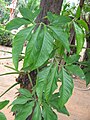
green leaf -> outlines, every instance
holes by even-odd
[[[30,24],[30,21],[26,20],[23,18],[16,18],[12,20],[6,25],[6,29],[9,30],[17,29],[21,26],[24,25],[26,25]]]
[[[17,34],[14,39],[13,44],[12,52],[13,60],[14,65],[17,70],[18,68],[19,55],[21,54],[23,47],[23,45],[26,39],[27,40],[30,36],[32,29],[33,31],[34,26],[33,26],[26,28],[17,33]]]
[[[20,112],[16,115],[15,120],[26,120],[26,119],[32,112],[34,106],[34,102],[30,102],[28,103],[25,105],[24,105],[22,110],[20,111],[22,112]]]
[[[57,110],[59,112],[65,114],[69,116],[69,112],[67,110],[65,106],[62,108],[59,107],[58,100],[60,97],[59,93],[54,93],[49,100],[49,102],[50,106]]]
[[[90,71],[85,74],[86,85],[87,87],[90,82]]]
[[[70,47],[68,39],[69,38],[68,34],[64,31],[62,31],[64,30],[58,27],[53,26],[49,26],[49,27],[53,32],[53,37],[57,40],[58,40],[63,44],[64,48],[66,48],[69,53],[70,51]]]
[[[61,15],[52,14],[51,12],[48,12],[47,16],[49,21],[51,22],[49,23],[57,26],[62,25],[68,24],[66,23],[71,22],[72,19],[71,18],[67,16],[61,16],[63,15],[59,16]]]
[[[33,20],[32,12],[31,12],[29,8],[22,7],[19,9],[22,16],[26,19],[30,20],[31,23]]]
[[[43,108],[42,112],[43,114],[44,120],[58,120],[57,117],[57,116],[53,110],[49,107],[50,106],[45,103],[43,103]]]
[[[47,101],[49,98],[55,90],[56,88],[57,90],[57,80],[58,82],[57,74],[58,66],[56,65],[57,66],[52,66],[52,67],[49,74],[47,79],[47,83],[45,89],[45,95]]]
[[[0,114],[0,120],[7,120],[5,116],[1,111]]]
[[[29,66],[31,71],[32,70],[33,70],[39,67],[45,63],[48,59],[53,49],[53,43],[54,39],[52,37],[48,32],[46,27],[43,28],[45,29],[40,30],[40,26],[33,35],[30,41],[27,46],[24,60],[24,68]]]
[[[22,88],[21,88],[17,91],[19,91],[21,95],[23,95],[27,97],[32,97],[32,95],[29,90]]]
[[[56,53],[61,56],[64,54],[64,48],[61,42],[59,41],[55,41],[55,43],[57,50],[56,48]]]
[[[43,70],[39,72],[37,77],[36,84],[36,90],[38,97],[39,102],[42,102],[42,98],[44,89],[46,87],[46,83],[50,72],[52,66],[49,66],[43,69]]]
[[[15,111],[20,112],[23,110],[24,104],[17,104],[13,105],[11,111],[13,112],[17,112]]]
[[[38,96],[39,102],[42,102],[43,91],[44,92],[47,102],[49,98],[57,87],[57,79],[58,81],[57,76],[57,68],[58,70],[57,66],[55,66],[51,65],[51,66],[45,68],[41,71],[39,72],[36,83],[36,91]]]
[[[9,100],[5,100],[5,101],[0,102],[0,110],[4,108],[9,102]]]
[[[78,6],[76,13],[76,17],[77,19],[80,18],[81,10],[80,6]]]
[[[79,60],[80,56],[76,54],[70,56],[66,58],[65,59],[65,60],[67,64],[71,64],[77,62]]]
[[[65,104],[71,96],[73,91],[74,86],[73,81],[73,80],[69,74],[68,74],[64,68],[62,68],[60,72],[60,77],[62,81],[62,84],[60,88],[60,97],[58,101],[59,106],[62,108],[63,108]]]
[[[78,25],[78,23],[77,25],[74,21],[74,25],[76,36],[77,49],[77,53],[78,55],[81,51],[83,47],[84,43],[84,34],[82,30]]]
[[[88,66],[83,69],[85,75],[85,80],[86,80],[86,86],[88,86],[88,84],[90,83],[90,63],[88,64]],[[86,61],[87,64],[87,61]],[[89,62],[90,62],[90,61]]]
[[[12,105],[21,104],[23,104],[28,103],[26,102],[30,100],[31,99],[24,96],[19,96],[17,99],[12,102]]]
[[[81,20],[77,20],[77,23],[83,27],[84,27],[86,31],[89,31],[87,23],[82,19]]]
[[[27,19],[31,22],[33,23],[33,22],[39,13],[40,11],[40,9],[35,11],[36,12],[32,12],[29,8],[21,7],[20,10],[21,15],[26,19]]]
[[[79,66],[75,65],[70,65],[65,67],[70,73],[79,77],[82,79],[85,79],[85,76],[83,71]]]
[[[32,120],[41,120],[41,109],[39,103],[37,103],[33,114]]]

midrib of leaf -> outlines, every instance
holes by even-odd
[[[41,52],[45,49],[43,49],[46,41],[47,43],[47,44],[51,44],[52,47],[53,45],[53,38],[51,38],[52,40],[52,44],[49,38],[48,38],[47,42],[46,40],[47,34],[48,34],[50,38],[52,36],[48,33],[46,28],[44,30],[44,34],[41,45],[39,52],[40,51],[38,54],[39,54],[37,60],[35,64],[35,67],[41,66],[38,64],[40,64],[39,61],[41,57],[41,54],[44,52]],[[48,48],[46,49],[48,53],[47,56],[48,54],[48,58],[45,54],[44,57],[45,55],[44,59],[45,58],[41,63],[41,65],[45,63],[44,62],[49,58],[49,55],[53,49],[53,46],[52,49],[49,51],[47,50],[49,48],[47,47]],[[43,56],[42,57],[43,59]]]
[[[48,66],[50,67],[44,69],[44,70],[40,72],[36,82],[36,90],[40,104],[42,101],[42,95],[44,90],[45,90],[47,83],[48,76],[49,76],[52,65]],[[43,79],[42,77],[43,75]],[[44,73],[45,73],[45,74],[44,75]]]
[[[52,91],[52,88],[54,83],[56,79],[55,78],[56,76],[57,66],[53,66],[55,67],[52,67],[47,78],[47,83],[45,91],[45,95],[48,102],[50,96],[53,94],[51,93],[55,91]]]
[[[72,94],[73,88],[74,87],[72,79],[68,74],[67,72],[66,74],[66,71],[63,67],[62,69],[62,74],[61,78],[62,80],[62,84],[60,90],[60,98],[58,102],[59,102],[59,107],[60,105],[61,109],[68,100]]]

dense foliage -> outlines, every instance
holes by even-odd
[[[87,86],[90,82],[89,76],[90,68],[90,64],[89,57],[83,61],[80,61],[80,53],[82,50],[88,33],[88,37],[90,37],[88,23],[87,25],[88,20],[88,16],[84,21],[83,16],[86,17],[82,14],[86,11],[88,15],[88,10],[84,9],[82,11],[79,5],[76,7],[72,7],[72,9],[68,9],[68,4],[64,4],[60,15],[57,15],[50,12],[49,11],[45,17],[49,22],[49,24],[45,24],[44,22],[36,23],[36,19],[37,17],[40,13],[41,9],[37,9],[40,7],[34,7],[33,9],[29,9],[29,7],[20,7],[20,12],[22,16],[22,18],[19,17],[14,19],[11,21],[6,25],[6,29],[10,30],[17,29],[23,25],[26,26],[16,34],[13,41],[12,55],[15,68],[14,67],[15,72],[19,73],[19,75],[24,76],[25,76],[25,80],[20,78],[16,82],[20,84],[25,87],[18,90],[20,94],[12,103],[12,107],[11,111],[16,113],[15,118],[15,120],[26,120],[29,116],[34,120],[56,120],[58,119],[54,109],[61,113],[65,114],[69,116],[69,113],[66,108],[65,105],[68,100],[71,96],[73,91],[74,85],[72,75],[76,75],[77,76],[81,79],[86,80],[86,84]],[[73,27],[75,34],[75,43],[77,44],[72,45],[70,39],[70,31],[72,27]],[[22,54],[24,42],[27,41],[27,43],[25,53]],[[23,65],[21,70],[19,70],[19,61],[23,59]],[[31,72],[32,73],[34,71],[36,74],[33,79]],[[60,82],[61,86],[59,88],[57,87]],[[75,12],[72,12],[73,8],[75,8]],[[76,49],[73,51],[72,47]],[[29,84],[29,88],[26,86]],[[6,101],[4,101],[4,104],[6,104]],[[90,56],[89,53],[88,51],[88,56]],[[86,8],[85,6],[86,4],[85,3],[84,8]],[[28,82],[27,84],[27,80],[29,80]],[[69,10],[69,12],[66,11]]]

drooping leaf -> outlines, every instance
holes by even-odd
[[[57,68],[58,70],[57,64],[56,66],[52,66],[52,67],[49,74],[48,79],[47,77],[47,82],[45,90],[45,95],[47,101],[49,98],[55,90],[56,88],[57,90],[57,79],[58,81],[57,76]]]
[[[79,25],[80,25],[85,28],[86,31],[90,30],[88,28],[88,27],[87,23],[82,19],[81,19],[77,21]]]
[[[0,102],[0,110],[4,108],[9,102],[9,100],[5,100],[5,101]]]
[[[16,18],[12,20],[6,25],[6,29],[9,30],[17,29],[21,26],[23,25],[27,25],[30,24],[30,21],[27,20],[23,18]]]
[[[22,16],[27,19],[31,21],[29,22],[33,22],[33,17],[32,13],[29,8],[22,7],[19,9]]]
[[[90,83],[90,63],[88,64],[88,66],[82,70],[84,71],[84,74],[85,74],[86,86],[88,86],[88,84]],[[90,62],[90,61],[89,61]]]
[[[0,120],[7,120],[5,116],[1,111],[0,114]]]
[[[39,27],[33,35],[29,43],[28,43],[25,55],[24,64],[24,68],[29,66],[31,71],[32,70],[33,70],[39,67],[45,63],[48,59],[53,49],[53,38],[48,32],[46,27],[43,29],[41,31]]]
[[[58,101],[59,106],[62,108],[63,108],[65,104],[71,96],[73,91],[73,88],[74,86],[72,77],[70,76],[64,68],[62,68],[62,70],[60,72],[60,76],[62,83],[61,87],[60,88],[60,97]]]
[[[79,66],[75,65],[68,65],[70,66],[66,66],[66,68],[70,73],[79,77],[82,79],[85,79],[85,76],[83,71]]]
[[[17,91],[19,91],[21,95],[23,95],[27,97],[32,97],[32,95],[29,90],[22,88],[21,88]]]
[[[64,54],[64,49],[63,44],[59,41],[55,41],[55,44],[57,48],[56,50],[56,54],[57,54],[61,56]]]
[[[16,115],[15,120],[26,120],[26,119],[32,112],[34,106],[34,102],[31,102],[27,103],[27,104],[23,106],[23,110],[20,111],[22,112],[20,112]]]
[[[18,68],[19,55],[21,54],[23,47],[23,45],[26,39],[27,40],[28,39],[30,35],[32,30],[33,30],[34,26],[30,27],[24,29],[17,33],[17,34],[14,39],[13,44],[12,52],[13,60],[14,65],[17,70]]]
[[[37,103],[33,114],[32,120],[42,120],[41,117],[41,109],[39,103]]]
[[[78,25],[78,23],[77,25],[74,21],[74,25],[76,36],[77,49],[77,53],[78,55],[81,51],[83,47],[84,43],[84,34],[82,30]]]
[[[20,10],[21,15],[26,19],[27,19],[31,22],[33,23],[34,20],[39,13],[40,11],[40,9],[39,9],[34,12],[32,12],[29,8],[21,7]]]
[[[41,27],[38,27],[34,34],[33,34],[31,39],[28,44],[26,49],[24,61],[23,68],[25,68],[33,64],[35,65],[35,62],[37,58],[36,59],[37,53],[39,50],[39,46],[37,46],[39,45],[35,46],[37,43],[37,41],[40,30]]]
[[[25,104],[27,101],[31,100],[31,99],[24,96],[20,96],[12,102],[12,105],[21,104]]]
[[[77,62],[79,60],[80,56],[76,54],[74,54],[66,58],[65,59],[65,60],[67,64],[71,64]]]
[[[17,112],[15,111],[20,112],[23,110],[24,104],[16,104],[12,106],[11,111],[13,112]]]
[[[51,66],[45,68],[40,72],[39,73],[37,78],[36,89],[39,101],[40,103],[42,101],[42,97],[43,93],[44,92],[46,100],[48,101],[49,97],[50,97],[57,87],[57,79],[58,81],[57,76],[57,66],[55,66],[51,65]]]
[[[58,100],[60,97],[59,93],[54,93],[49,100],[49,103],[52,108],[53,106],[53,109],[55,109],[59,112],[65,114],[69,116],[69,112],[67,110],[65,106],[62,108],[59,107]]]
[[[67,23],[71,22],[71,18],[67,16],[61,16],[63,15],[59,16],[61,15],[52,14],[51,12],[48,12],[47,16],[49,21],[51,22],[49,23],[57,26],[62,25],[68,24]]]
[[[77,19],[80,18],[81,10],[80,6],[78,6],[76,13],[76,17]]]
[[[45,120],[58,120],[57,117],[56,113],[49,107],[50,106],[45,103],[43,103],[43,107],[42,112],[44,119]]]
[[[36,82],[36,90],[38,97],[39,102],[43,101],[42,100],[42,97],[45,86],[46,88],[46,84],[50,71],[52,66],[49,66],[43,69],[43,70],[38,73],[38,76]]]
[[[68,39],[69,38],[68,34],[64,31],[62,31],[64,30],[58,27],[53,26],[49,26],[49,28],[53,31],[53,35],[56,40],[58,40],[63,44],[64,48],[66,48],[67,51],[70,52],[70,47]]]
[[[85,74],[86,85],[87,87],[90,83],[90,71]]]

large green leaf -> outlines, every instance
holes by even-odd
[[[36,103],[36,105],[33,115],[32,120],[41,120],[41,109],[39,103]]]
[[[7,120],[5,116],[1,111],[0,114],[0,120]]]
[[[38,100],[41,102],[42,101],[42,97],[44,89],[45,89],[47,80],[52,66],[49,66],[43,69],[43,70],[39,72],[37,77],[36,84],[36,91],[38,96]]]
[[[40,29],[39,27],[33,35],[29,43],[28,43],[25,55],[24,64],[24,68],[30,66],[30,70],[33,70],[39,67],[45,63],[48,59],[53,49],[53,38],[48,32],[46,27],[43,28],[45,29],[40,30]]]
[[[56,48],[59,48],[57,49],[56,50],[56,54],[60,55],[61,57],[64,53],[64,48],[61,42],[59,41],[55,41]]]
[[[43,93],[44,92],[46,100],[50,99],[49,98],[57,87],[57,66],[55,66],[51,65],[51,66],[45,68],[40,72],[39,73],[37,79],[36,87],[36,91],[38,96],[39,101],[41,102],[42,101],[42,97]]]
[[[63,109],[62,107],[61,109],[59,105],[58,104],[58,100],[60,96],[59,93],[55,93],[50,97],[49,102],[50,106],[57,110],[59,112],[65,114],[69,116],[69,113],[64,105]]]
[[[15,111],[20,112],[23,110],[24,104],[17,104],[13,105],[11,111],[13,112],[17,112]]]
[[[83,47],[84,43],[84,34],[82,30],[78,25],[78,23],[77,25],[74,21],[74,25],[76,36],[77,49],[77,53],[78,55],[81,51]]]
[[[81,10],[80,6],[78,6],[76,13],[76,17],[77,19],[80,18]]]
[[[58,70],[57,64],[56,66],[52,66],[52,67],[48,76],[45,90],[45,96],[47,101],[49,98],[55,90],[56,88],[57,90],[57,79],[58,81],[57,74],[57,68]]]
[[[24,104],[28,102],[26,101],[29,101],[31,99],[24,96],[20,96],[12,102],[12,105],[20,104]]]
[[[27,25],[30,24],[30,21],[27,20],[23,18],[16,18],[12,20],[6,25],[6,29],[9,30],[17,29],[21,26],[23,25]]]
[[[87,86],[90,82],[90,61],[86,61],[87,68],[86,66],[83,70],[85,75],[86,85]]]
[[[20,10],[21,15],[25,18],[29,20],[30,20],[31,23],[33,21],[33,17],[32,13],[29,8],[21,7]]]
[[[17,33],[17,34],[14,39],[13,43],[12,54],[13,58],[13,62],[15,66],[16,69],[18,69],[18,67],[19,55],[21,54],[23,47],[23,45],[25,41],[26,40],[30,37],[31,31],[32,31],[34,26],[32,26],[27,28],[26,28]]]
[[[60,72],[60,76],[62,83],[61,87],[60,88],[60,97],[58,101],[60,107],[63,108],[65,103],[66,103],[72,94],[73,88],[74,87],[73,80],[71,77],[63,67]]]
[[[17,91],[19,91],[21,95],[23,95],[27,97],[32,97],[32,95],[29,90],[22,88],[21,88]]]
[[[61,16],[63,15],[59,16],[61,15],[52,14],[51,12],[48,12],[47,16],[49,21],[51,22],[49,23],[57,26],[68,24],[66,23],[71,22],[72,19],[71,18],[67,16]]]
[[[5,100],[5,101],[0,102],[0,110],[4,108],[9,102],[9,100]]]
[[[29,21],[33,23],[33,22],[38,14],[39,14],[40,10],[36,10],[35,12],[32,12],[29,8],[21,7],[20,10],[21,15],[26,19],[30,20]]]
[[[62,45],[63,43],[64,48],[66,48],[69,53],[70,51],[70,47],[68,39],[69,37],[67,33],[62,29],[58,27],[53,26],[49,26],[50,29],[52,30],[54,38],[57,40],[61,41]]]
[[[80,56],[76,54],[74,54],[70,56],[65,58],[64,60],[65,60],[67,64],[71,64],[77,62],[79,60]]]
[[[85,74],[86,81],[86,85],[88,85],[90,82],[90,71]]]
[[[43,103],[43,107],[42,111],[44,119],[45,120],[57,120],[57,116],[53,110],[49,107],[50,106],[45,103]]]
[[[20,112],[16,115],[15,120],[26,120],[26,119],[32,112],[34,106],[34,102],[30,102],[28,103],[25,105],[24,105],[22,110],[20,111],[22,112]]]
[[[85,79],[85,76],[83,71],[79,66],[75,65],[68,65],[70,66],[66,66],[66,69],[72,74],[78,76],[82,79]]]
[[[89,31],[88,26],[88,24],[82,19],[81,19],[77,21],[78,24],[85,28],[86,31]]]

